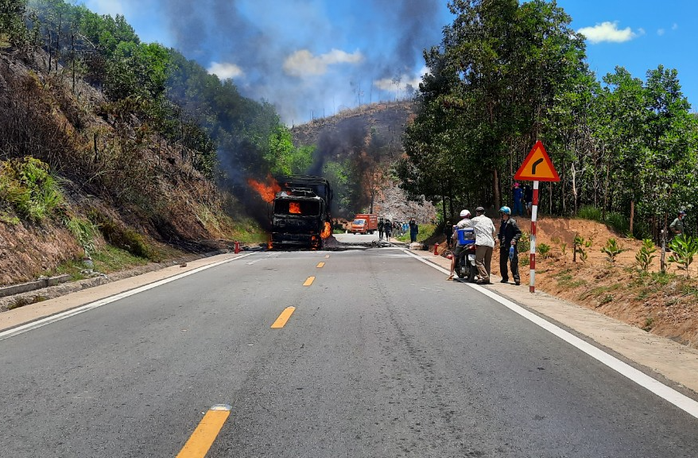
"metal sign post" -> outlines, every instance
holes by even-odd
[[[532,208],[531,215],[530,251],[530,282],[529,291],[534,294],[535,291],[535,264],[536,242],[536,227],[539,186],[539,181],[534,181],[533,185]]]
[[[514,179],[521,181],[533,181],[533,189],[531,219],[530,248],[530,284],[529,291],[535,293],[535,263],[536,241],[536,232],[537,210],[539,199],[539,181],[545,181],[560,182],[559,176],[552,163],[540,139],[534,146],[516,173]]]

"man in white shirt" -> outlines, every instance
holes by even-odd
[[[472,219],[473,228],[475,233],[476,259],[475,263],[479,274],[477,284],[490,284],[491,261],[496,237],[495,227],[491,219],[484,214],[485,211],[483,207],[476,208],[476,217]]]

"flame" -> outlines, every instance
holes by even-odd
[[[289,202],[289,213],[294,214],[301,214],[300,202]]]
[[[330,222],[325,222],[324,225],[324,229],[321,234],[321,238],[324,239],[326,239],[330,237],[332,233],[331,229],[331,225]]]
[[[249,178],[247,181],[250,187],[251,187],[260,194],[261,197],[265,202],[272,203],[277,193],[281,191],[281,188],[277,181],[270,175],[268,175],[267,180],[270,184],[266,184],[256,180]]]

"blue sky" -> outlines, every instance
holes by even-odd
[[[424,71],[422,50],[440,43],[442,27],[453,22],[445,0],[197,0],[83,0],[86,7],[100,14],[123,14],[143,41],[160,43],[177,49],[223,79],[230,77],[245,96],[273,103],[287,125],[298,124],[364,103],[404,98],[411,87],[416,88]],[[558,0],[558,4],[572,17],[571,27],[587,36],[587,58],[590,68],[599,78],[622,65],[634,76],[644,80],[647,71],[662,66],[677,69],[683,92],[696,112],[698,107],[698,2],[691,0]]]

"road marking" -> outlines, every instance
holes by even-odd
[[[477,290],[508,308],[519,315],[551,333],[622,375],[694,417],[698,419],[698,402],[667,386],[626,363],[614,357],[583,340],[527,310],[515,303],[498,295],[485,287],[473,284],[465,283],[470,287]],[[412,253],[407,250],[402,250],[406,253],[420,261],[444,273],[449,273],[447,270]]]
[[[320,262],[319,264],[318,262],[317,268],[321,268],[324,267],[325,263],[324,262]]]
[[[326,259],[330,258],[330,255],[328,254],[329,255],[325,255],[325,257]]]
[[[225,422],[230,414],[231,406],[222,404],[212,406],[205,415],[191,436],[176,458],[187,458],[204,457],[215,440]]]
[[[304,282],[303,286],[311,286],[315,279],[315,277],[313,276],[310,277],[309,276],[305,282]]]
[[[76,308],[54,315],[0,332],[0,341],[44,326],[88,311],[128,297],[160,286],[200,272],[215,267],[252,255],[254,253],[249,253],[201,267],[161,280],[118,294],[80,306]]]
[[[271,326],[272,329],[278,329],[283,328],[295,310],[295,307],[289,306],[281,313],[277,319]]]

